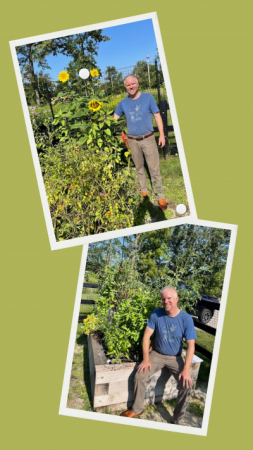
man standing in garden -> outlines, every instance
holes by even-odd
[[[163,308],[156,309],[151,315],[147,323],[143,339],[143,360],[137,370],[134,381],[134,402],[131,410],[124,412],[121,416],[133,418],[143,413],[143,406],[146,388],[149,378],[162,368],[167,367],[172,375],[177,379],[179,391],[173,417],[171,423],[175,424],[179,424],[183,416],[191,394],[192,380],[190,374],[190,368],[194,353],[196,335],[192,317],[177,307],[178,299],[176,289],[170,286],[167,286],[161,290],[162,303]],[[183,338],[186,338],[187,348],[185,362],[181,355]],[[156,332],[154,342],[154,346],[150,354],[149,342],[150,338],[154,331]]]
[[[124,79],[124,84],[129,96],[122,100],[117,107],[114,114],[114,119],[118,120],[124,113],[126,117],[128,133],[127,136],[128,143],[136,169],[141,189],[141,195],[146,197],[148,193],[148,188],[144,168],[144,155],[148,166],[154,191],[160,207],[163,211],[167,209],[167,203],[165,199],[159,165],[159,155],[154,134],[154,130],[152,125],[151,114],[153,114],[160,134],[159,141],[159,146],[164,147],[165,143],[165,139],[162,119],[154,98],[150,93],[142,93],[138,91],[139,84],[137,78],[131,74]]]

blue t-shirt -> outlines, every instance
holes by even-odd
[[[181,310],[176,317],[171,317],[166,314],[164,308],[160,308],[153,311],[150,317],[147,322],[148,327],[155,330],[156,334],[154,342],[154,349],[161,353],[165,355],[176,355],[182,352],[182,339],[185,337],[186,341],[198,338],[197,337],[195,331],[192,317],[188,314]]]
[[[127,123],[128,134],[131,136],[142,136],[151,132],[154,131],[152,125],[151,114],[159,113],[159,109],[157,106],[154,98],[151,94],[147,93],[141,93],[137,99],[133,100],[127,97],[120,102],[116,108],[115,113],[119,116],[125,114]]]

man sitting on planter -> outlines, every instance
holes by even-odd
[[[178,382],[178,389],[179,391],[173,417],[171,423],[178,424],[182,418],[191,394],[192,380],[190,374],[190,368],[194,354],[196,335],[192,317],[188,314],[178,308],[178,296],[175,288],[168,286],[161,290],[162,303],[163,307],[155,310],[151,315],[147,323],[143,338],[143,360],[137,370],[134,381],[134,402],[131,410],[124,412],[122,416],[133,418],[143,413],[143,406],[146,388],[149,378],[162,368],[166,366]],[[185,363],[181,355],[183,338],[186,338],[187,350]],[[149,340],[154,331],[156,331],[153,350],[149,350]]]
[[[151,119],[151,114],[153,114],[160,134],[159,143],[162,148],[165,144],[165,139],[162,119],[154,98],[151,94],[138,92],[138,79],[133,75],[128,75],[124,80],[124,85],[129,95],[119,103],[114,114],[114,119],[118,120],[124,113],[126,117],[128,133],[127,140],[136,169],[141,189],[141,195],[146,197],[148,192],[147,182],[144,169],[144,154],[148,166],[154,191],[161,209],[166,211],[167,207],[167,203],[165,199],[159,165],[159,155]]]

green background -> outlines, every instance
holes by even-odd
[[[252,46],[252,9],[249,1],[180,1],[152,2],[148,0],[117,2],[51,1],[25,2],[8,2],[4,14],[1,31],[1,111],[2,115],[1,170],[1,328],[1,407],[3,414],[1,438],[4,449],[102,448],[119,449],[153,446],[181,445],[190,449],[222,447],[224,441],[235,447],[250,438],[250,420],[252,396],[251,355],[252,301],[251,264],[252,258],[252,206],[250,192],[252,177]],[[82,248],[78,247],[51,252],[50,247],[8,41],[145,13],[157,11],[165,50],[198,217],[202,219],[239,225],[237,240],[207,437],[168,432],[61,416],[58,413]]]

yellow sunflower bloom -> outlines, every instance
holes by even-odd
[[[92,77],[99,76],[99,73],[97,69],[92,69],[90,72],[90,73]]]
[[[58,79],[62,82],[64,83],[65,82],[69,79],[69,74],[65,71],[61,71],[58,76]]]
[[[97,111],[100,110],[103,105],[103,103],[98,101],[99,100],[93,100],[89,102],[88,105],[89,109],[93,111]]]

